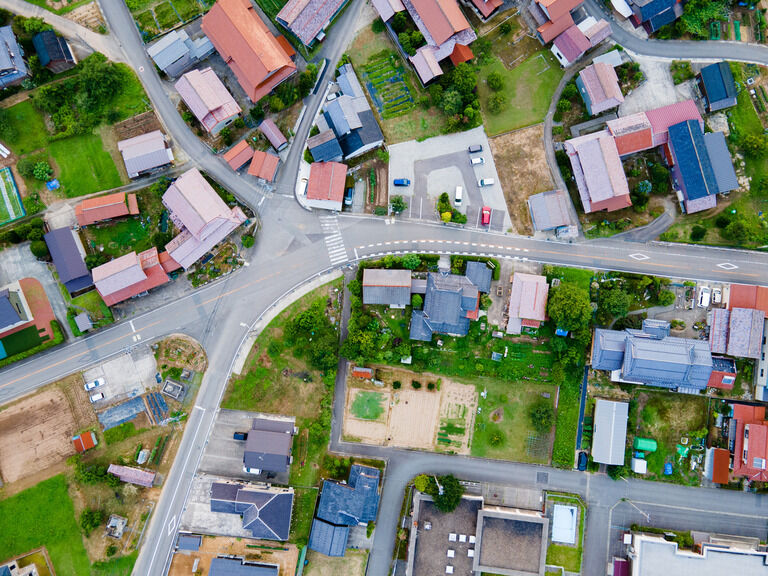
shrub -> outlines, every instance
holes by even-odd
[[[34,164],[33,170],[33,174],[34,178],[38,180],[45,181],[49,180],[53,174],[53,170],[47,162],[41,161]]]
[[[531,424],[536,431],[542,433],[546,433],[551,430],[554,420],[554,411],[552,403],[543,398],[540,398],[529,407],[528,415]]]
[[[562,112],[565,112],[571,110],[572,106],[572,104],[569,100],[562,98],[558,101],[557,105],[557,109]]]
[[[416,309],[421,309],[423,305],[423,297],[419,294],[414,294],[412,297],[412,307]]]
[[[224,127],[219,133],[222,142],[226,147],[232,143],[232,136],[231,131],[228,127]]]
[[[372,31],[376,34],[378,34],[384,31],[385,29],[385,25],[382,19],[380,18],[376,18],[373,22],[371,26]]]
[[[117,545],[111,544],[107,547],[105,552],[108,557],[112,557],[113,556],[117,553],[118,549]]]
[[[241,237],[241,242],[244,248],[249,248],[253,246],[255,242],[253,235],[249,234],[243,234]]]
[[[413,380],[412,381],[412,387],[417,390],[421,388],[421,384],[419,381]]]
[[[392,388],[398,390],[396,389],[400,389],[402,384],[401,383],[400,381],[394,381],[392,384]]]
[[[260,103],[256,103],[249,111],[249,114],[254,121],[259,122],[264,118],[265,114],[262,106]]]
[[[506,19],[500,26],[500,30],[501,34],[505,35],[509,34],[512,30],[512,26],[510,22]]]
[[[41,240],[36,240],[31,243],[30,248],[31,251],[34,256],[39,259],[43,259],[49,256],[48,248],[45,242]]]
[[[84,534],[88,537],[90,533],[106,520],[106,515],[103,510],[87,508],[81,512],[80,519],[80,526]]]
[[[279,112],[285,108],[285,104],[281,98],[275,94],[269,98],[269,105],[270,111],[275,112],[275,113]]]
[[[395,14],[392,20],[392,28],[396,33],[400,33],[404,31],[407,27],[408,23],[408,18],[406,15],[406,13],[401,11]]]
[[[575,99],[578,98],[579,94],[578,88],[575,83],[572,81],[567,83],[563,90],[562,94],[562,98],[569,99],[567,100],[571,101]]]
[[[235,128],[240,129],[245,127],[245,122],[243,118],[241,117],[237,117],[231,125]]]
[[[431,391],[435,389],[435,383],[433,382],[428,382],[427,387],[428,390]]]
[[[506,107],[507,102],[506,95],[500,92],[497,92],[490,96],[488,103],[489,111],[493,114],[498,114],[503,111]]]
[[[494,91],[498,92],[504,89],[505,85],[505,81],[503,76],[498,72],[491,72],[487,78],[487,83],[489,88]]]
[[[720,213],[722,214],[718,215],[715,221],[715,224],[718,228],[723,229],[727,227],[731,220],[729,215],[725,213]]]
[[[690,236],[692,241],[700,241],[706,236],[707,232],[706,228],[698,224],[693,226],[691,232]]]

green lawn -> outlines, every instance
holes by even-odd
[[[148,249],[152,245],[148,228],[139,219],[129,219],[116,222],[99,228],[93,227],[89,228],[87,234],[89,240],[104,248],[103,253],[111,257],[118,257],[133,250],[140,251]]]
[[[0,502],[0,559],[7,559],[45,545],[58,576],[88,576],[91,572],[91,566],[82,541],[82,537],[75,518],[74,507],[67,490],[67,483],[64,475],[58,475],[18,494]]]
[[[102,326],[113,321],[113,317],[111,311],[104,303],[102,298],[96,290],[92,290],[72,299],[70,304],[86,310],[91,318],[92,322],[98,322],[102,320],[107,322],[100,324]]]
[[[550,283],[553,278],[558,278],[562,281],[577,284],[586,289],[590,288],[591,281],[594,275],[594,271],[587,269],[564,267],[544,265],[544,273]]]
[[[314,514],[316,500],[318,496],[318,490],[315,488],[295,488],[293,509],[292,514],[290,536],[290,541],[300,546],[304,545],[308,542],[312,521]]]
[[[149,110],[150,108],[148,98],[136,74],[126,65],[122,63],[116,63],[115,65],[120,72],[122,77],[122,85],[118,94],[110,105],[110,109],[116,111],[118,115],[116,121],[121,121]]]
[[[552,54],[547,49],[530,57],[511,71],[497,58],[479,69],[478,80],[478,88],[486,132],[491,136],[538,123],[543,121],[555,90],[564,72]],[[505,89],[501,92],[507,95],[507,107],[498,114],[492,114],[488,108],[488,101],[492,91],[488,88],[486,80],[491,71],[500,73],[505,78]]]
[[[282,0],[257,0],[257,3],[272,21],[286,2]]]
[[[546,565],[562,566],[566,571],[576,573],[580,572],[581,568],[583,548],[583,535],[585,523],[585,510],[577,496],[560,496],[547,493],[547,503],[559,502],[566,505],[575,506],[579,509],[579,516],[577,530],[577,541],[575,546],[552,543],[549,544],[546,557]]]
[[[166,2],[155,6],[154,10],[157,21],[162,29],[168,29],[180,23],[180,19],[169,2]]]
[[[148,10],[135,15],[135,20],[141,31],[147,34],[151,38],[159,34],[160,31],[157,26],[152,10]]]
[[[42,340],[39,335],[37,327],[33,325],[3,338],[0,340],[7,356],[12,356],[30,349],[40,344]]]
[[[172,4],[181,17],[182,21],[186,21],[202,12],[202,8],[197,0],[172,0]]]
[[[351,407],[351,411],[354,416],[361,419],[376,420],[381,416],[384,411],[382,394],[374,391],[368,391],[364,390],[358,392]]]
[[[8,108],[9,117],[15,128],[16,136],[14,142],[6,142],[9,148],[17,155],[23,155],[45,147],[47,143],[47,139],[48,131],[45,125],[42,114],[34,107],[31,100],[26,100]]]
[[[58,2],[51,2],[51,0],[27,0],[32,4],[39,6],[53,13],[61,15],[69,12],[80,6],[90,3],[93,0],[72,0],[65,5],[59,8],[52,8],[51,3],[62,4]]]
[[[91,576],[130,576],[138,555],[138,550],[126,556],[117,557],[110,560],[97,562],[92,565]]]
[[[88,194],[117,187],[122,185],[122,181],[112,158],[104,148],[102,140],[98,134],[90,133],[51,142],[49,149],[61,171],[59,178],[62,186],[62,190],[67,197],[74,197]]]

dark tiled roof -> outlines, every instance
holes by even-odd
[[[94,284],[91,275],[78,248],[72,232],[69,228],[60,228],[49,231],[44,237],[61,282],[65,285],[69,292],[76,292]]]
[[[217,512],[242,515],[243,528],[250,531],[254,538],[286,541],[289,537],[293,497],[293,492],[277,492],[266,490],[257,490],[249,489],[237,484],[213,483],[211,487],[211,495],[210,508],[212,512]]]
[[[179,550],[195,551],[199,550],[201,543],[202,539],[201,535],[179,534],[177,541],[177,546]]]
[[[21,320],[19,313],[13,305],[10,299],[10,290],[6,289],[0,291],[0,330],[17,323]]]
[[[243,464],[248,468],[279,472],[287,471],[290,462],[290,458],[294,428],[294,423],[290,421],[275,420],[262,418],[253,419],[251,431],[246,442]]]
[[[333,524],[351,526],[375,520],[377,514],[379,497],[378,490],[379,470],[354,464],[350,471],[348,484],[344,484],[330,480],[324,481],[317,512],[317,517]]]
[[[477,287],[479,292],[489,293],[490,289],[490,285],[492,280],[493,272],[485,262],[467,261],[465,276]]]
[[[315,518],[313,520],[309,542],[309,549],[319,552],[327,556],[338,557],[344,556],[348,539],[349,527],[345,526],[336,526]]]
[[[279,567],[275,565],[243,563],[242,559],[234,558],[214,558],[211,563],[208,576],[278,576],[279,572]]]
[[[724,133],[720,132],[704,133],[704,140],[717,183],[719,194],[740,188],[738,181],[733,165],[732,159],[726,143]]]
[[[322,133],[311,137],[307,142],[309,149],[315,162],[338,161],[343,160],[343,154],[342,149],[332,130],[329,129]]]
[[[642,21],[646,21],[670,8],[675,4],[676,0],[634,0],[634,4],[639,10],[639,14]]]
[[[700,73],[706,92],[707,98],[710,104],[723,100],[735,98],[737,94],[734,79],[728,62],[720,62],[703,67]]]
[[[383,135],[372,111],[370,109],[358,113],[358,117],[361,123],[361,127],[353,130],[339,139],[340,144],[345,158],[352,156],[360,149],[371,144],[383,141]]]
[[[46,66],[52,61],[62,61],[74,63],[74,60],[68,45],[64,39],[58,36],[51,30],[47,30],[36,34],[33,38],[33,44],[37,53],[42,66]]]
[[[476,309],[479,295],[477,287],[465,276],[437,273],[429,273],[423,311],[416,311],[412,313],[410,339],[429,341],[433,333],[438,333],[466,335],[469,329],[469,320],[466,314]]]
[[[718,193],[718,186],[706,147],[704,142],[703,133],[697,120],[689,120],[669,127],[669,143],[682,178],[682,187],[687,199],[692,200],[706,197]]]

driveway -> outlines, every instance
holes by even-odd
[[[688,99],[698,100],[694,86],[694,81],[690,80],[675,86],[669,69],[670,63],[669,59],[665,59],[632,54],[632,59],[639,64],[645,78],[641,84],[625,96],[625,100],[619,107],[619,117],[664,106]]]
[[[0,287],[22,278],[31,277],[41,282],[56,317],[69,339],[73,337],[67,321],[67,307],[61,292],[50,271],[47,264],[36,259],[31,253],[28,242],[10,246],[0,252]]]
[[[437,198],[446,191],[454,204],[456,187],[461,186],[464,191],[462,204],[456,207],[467,216],[467,227],[481,228],[480,217],[482,206],[488,206],[492,209],[490,229],[503,232],[511,226],[502,190],[498,182],[498,176],[487,139],[482,126],[466,132],[436,137],[423,142],[410,141],[390,146],[389,185],[389,195],[400,194],[408,198],[409,208],[403,215],[408,218],[432,221],[439,221],[439,217],[434,208]],[[484,152],[470,156],[466,148],[472,144],[481,144]],[[393,181],[398,178],[411,179],[411,187],[394,187]],[[480,188],[477,180],[490,178],[496,180],[494,185]],[[485,163],[474,166],[470,164],[470,157],[484,157]]]

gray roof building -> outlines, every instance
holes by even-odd
[[[568,205],[570,201],[565,192],[561,190],[551,190],[528,197],[528,206],[534,228],[538,231],[545,231],[554,229],[563,226],[567,226],[571,224]]]
[[[411,320],[410,339],[424,341],[430,341],[434,333],[440,333],[458,336],[463,336],[468,333],[470,320],[477,319],[479,300],[479,290],[466,276],[438,273],[428,274],[423,310],[413,310]]]
[[[177,540],[177,547],[179,550],[194,551],[198,551],[202,542],[202,536],[198,535],[189,534],[185,534],[179,533]]]
[[[595,462],[611,465],[623,465],[625,460],[626,434],[628,415],[628,403],[597,399],[595,408],[593,441],[592,446],[592,457]]]
[[[8,26],[0,27],[0,88],[18,84],[28,75],[28,70],[23,58],[24,53],[19,45],[10,25]]]
[[[44,237],[60,280],[64,285],[70,295],[94,286],[92,277],[84,261],[85,251],[76,232],[69,228],[60,228],[49,231]]]
[[[476,286],[479,292],[487,293],[490,291],[490,287],[493,275],[493,271],[486,262],[472,261],[468,261],[466,264],[465,276]]]
[[[219,483],[212,483],[211,488],[210,512],[217,512],[241,515],[243,528],[251,532],[254,538],[261,539],[284,541],[289,538],[292,508],[294,493],[292,488],[251,489],[239,484]]]
[[[297,432],[294,419],[286,419],[254,418],[246,443],[243,461],[245,470],[258,474],[262,471],[275,472],[287,472],[291,461],[292,438]]]
[[[247,562],[241,558],[225,558],[220,557],[212,559],[208,574],[208,576],[278,576],[279,572],[279,566],[277,565]]]
[[[727,355],[755,359],[760,359],[761,355],[765,313],[761,310],[745,308],[733,308],[730,312],[730,319],[728,333]]]
[[[148,53],[158,67],[170,77],[174,78],[179,76],[194,65],[208,56],[214,51],[214,46],[208,38],[203,36],[195,40],[190,39],[187,33],[183,30],[173,30],[147,48]]]
[[[341,557],[345,555],[349,533],[349,526],[337,526],[314,517],[311,529],[310,539],[308,545],[309,549],[332,557]]]
[[[595,329],[592,357],[592,368],[615,372],[613,379],[633,383],[638,383],[674,389],[703,390],[707,385],[712,369],[712,362],[709,344],[706,340],[688,339],[666,336],[669,332],[665,322],[651,321],[645,320],[642,330],[632,330],[618,331],[603,329]]]
[[[59,36],[52,30],[45,30],[35,35],[32,40],[36,51],[38,55],[40,64],[55,73],[59,73],[76,66],[76,61],[65,38]]]
[[[32,314],[20,285],[18,281],[7,285],[0,290],[0,334],[32,320]]]
[[[715,177],[719,193],[723,193],[738,189],[740,186],[734,168],[730,153],[725,140],[725,136],[723,132],[704,133],[704,141]]]
[[[411,294],[411,271],[398,269],[365,269],[363,273],[363,304],[370,305],[386,305],[394,307],[403,307],[410,304]]]
[[[311,137],[306,141],[314,162],[339,161],[343,160],[343,153],[340,145],[334,133],[330,128]]]
[[[141,135],[118,142],[118,149],[121,153],[129,178],[135,178],[148,173],[160,167],[173,163],[174,157],[163,133],[159,129]]]
[[[87,312],[83,312],[74,317],[75,324],[78,329],[81,333],[85,333],[93,329],[93,325],[89,317]]]

